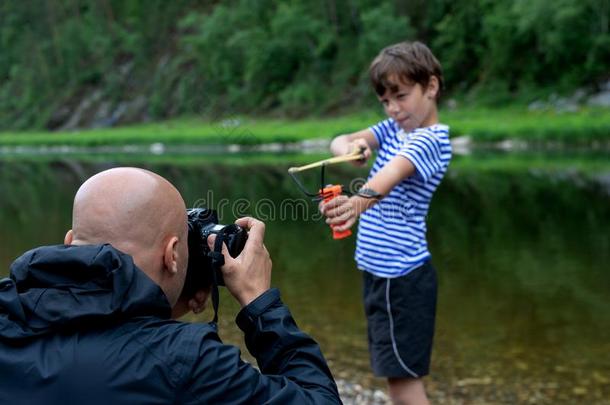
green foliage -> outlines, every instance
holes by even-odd
[[[368,64],[382,47],[403,40],[420,39],[429,44],[443,65],[449,93],[492,94],[497,102],[504,102],[518,95],[552,87],[567,92],[579,86],[598,83],[608,78],[607,62],[610,58],[609,8],[608,0],[498,0],[442,0],[418,1],[328,0],[324,2],[263,0],[196,1],[132,0],[11,0],[0,2],[0,128],[55,128],[95,93],[94,108],[144,98],[147,116],[157,120],[187,114],[206,114],[211,118],[246,113],[297,116],[314,113],[330,113],[369,105],[371,98],[366,72]]]
[[[580,86],[593,84],[608,77],[607,61],[610,56],[608,22],[610,11],[607,0],[560,0],[553,2],[542,0],[493,1],[489,0],[459,0],[451,3],[448,11],[436,25],[437,33],[432,43],[445,67],[449,84],[454,85],[460,82],[469,87],[474,84],[485,87],[493,86],[495,92],[514,94],[532,87],[554,87],[562,91],[568,91]]]
[[[375,8],[362,0],[359,8],[352,4],[353,20],[347,20],[318,5],[303,1],[283,2],[241,0],[219,5],[208,15],[190,13],[181,20],[180,27],[188,33],[179,40],[182,47],[193,54],[193,60],[207,94],[205,108],[209,110],[225,111],[229,109],[240,111],[259,111],[279,108],[291,114],[325,110],[330,106],[345,101],[343,90],[349,91],[350,85],[366,89],[365,67],[380,48],[390,43],[402,40],[412,33],[406,17],[396,16],[392,6],[384,4]],[[358,100],[348,100],[347,104],[352,104]]]

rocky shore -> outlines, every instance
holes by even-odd
[[[359,384],[342,379],[337,379],[336,381],[341,398],[345,405],[387,405],[391,404],[388,395],[384,392],[378,389],[368,389]]]
[[[426,387],[431,403],[443,405],[501,405],[524,404],[549,405],[577,404],[610,405],[608,378],[597,372],[593,372],[593,380],[589,380],[583,377],[576,381],[563,382],[550,380],[546,381],[526,381],[518,379],[511,381],[488,376],[480,378],[473,377],[460,379],[450,383],[433,380],[426,380]],[[336,379],[337,384],[342,401],[346,405],[393,405],[384,389],[377,388],[370,388],[345,379]]]

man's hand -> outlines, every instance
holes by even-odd
[[[265,224],[259,220],[249,217],[243,217],[234,222],[248,231],[248,239],[240,255],[233,259],[228,252],[226,245],[223,242],[222,253],[225,260],[225,265],[221,268],[225,285],[231,294],[235,297],[242,307],[247,305],[256,298],[270,288],[272,263],[268,252],[263,242],[265,230]],[[211,235],[208,238],[208,245],[213,249],[216,235]]]

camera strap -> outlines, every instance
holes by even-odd
[[[212,272],[212,302],[214,313],[213,323],[217,324],[218,320],[219,296],[219,281],[217,275],[217,273],[225,263],[223,254],[222,253],[222,246],[225,239],[225,229],[222,229],[216,236],[213,251],[208,252],[208,256],[211,258]]]

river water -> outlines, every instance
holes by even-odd
[[[478,165],[456,159],[434,198],[428,219],[428,238],[439,280],[437,325],[431,375],[426,382],[433,402],[451,404],[512,403],[610,403],[610,193],[607,180],[610,167],[579,165],[545,170],[544,165],[512,164]],[[223,224],[243,215],[254,215],[268,222],[266,243],[273,260],[273,285],[280,288],[300,327],[318,339],[336,377],[368,388],[383,388],[384,383],[369,372],[365,325],[361,300],[361,276],[353,261],[354,237],[336,242],[317,213],[315,204],[302,196],[286,174],[291,157],[264,159],[240,159],[238,164],[221,159],[181,158],[158,160],[134,156],[83,158],[55,156],[44,159],[40,157],[0,158],[0,275],[7,275],[10,263],[24,251],[38,245],[61,243],[70,223],[72,197],[83,180],[100,170],[121,165],[143,166],[166,177],[179,188],[188,206],[206,206],[218,209]],[[232,320],[239,309],[225,291],[221,291],[220,334],[225,341],[242,346],[241,334]],[[347,184],[365,175],[367,170],[338,166],[327,172],[329,181]],[[307,185],[316,188],[318,180],[312,172],[304,179]],[[189,320],[206,321],[213,317],[209,310]]]

